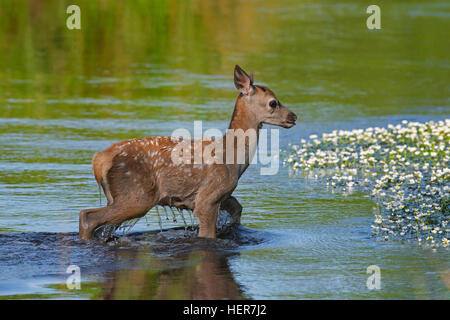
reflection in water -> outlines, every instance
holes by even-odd
[[[244,299],[243,290],[235,280],[229,266],[229,259],[239,257],[239,246],[260,244],[264,239],[262,234],[240,226],[229,226],[221,228],[217,239],[201,239],[196,237],[196,232],[186,231],[182,228],[169,229],[162,232],[139,232],[131,234],[129,238],[130,243],[137,244],[125,250],[116,250],[114,259],[119,265],[111,272],[105,273],[103,299]]]
[[[117,260],[133,261],[132,267],[125,269],[120,269],[108,275],[102,295],[103,299],[242,299],[243,295],[241,290],[230,271],[227,261],[228,254],[223,253],[212,250],[203,249],[164,258],[158,258],[148,254],[145,250],[117,252]],[[167,267],[171,263],[176,266]]]
[[[241,244],[260,243],[261,239],[254,237],[255,233],[243,227],[229,228],[227,233],[223,233],[221,239],[200,239],[195,237],[195,232],[186,231],[182,228],[175,228],[164,231],[136,232],[109,242],[97,241],[85,242],[79,239],[77,233],[22,233],[0,234],[0,297],[8,299],[27,298],[48,298],[76,296],[93,299],[245,299],[243,292],[230,270],[228,261],[232,257],[239,257],[239,252],[235,250]],[[66,270],[69,265],[79,266],[81,273],[81,291],[68,290],[66,286],[67,275]]]
[[[164,231],[137,232],[107,243],[97,241],[85,242],[80,240],[77,233],[20,233],[0,234],[0,299],[86,298],[91,299],[233,299],[287,297],[284,293],[293,290],[301,293],[304,298],[335,298],[330,292],[330,285],[339,286],[342,296],[352,299],[358,291],[361,298],[392,298],[392,290],[399,292],[407,298],[448,298],[449,286],[448,259],[442,253],[420,250],[415,245],[403,246],[388,244],[367,246],[366,238],[353,234],[351,224],[346,222],[345,226],[311,230],[304,229],[300,232],[285,230],[268,233],[241,227],[220,239],[197,239],[184,232],[183,228]],[[380,266],[382,273],[382,291],[370,291],[365,288],[367,266],[375,263]],[[66,283],[68,276],[66,270],[69,265],[78,265],[81,271],[81,290],[67,290]],[[317,266],[324,256],[334,255],[335,259],[326,265]],[[294,256],[294,252],[302,257],[288,261],[283,256]],[[381,259],[367,253],[375,248]],[[425,272],[417,273],[418,266],[423,266]],[[288,276],[289,282],[283,281]]]
[[[448,289],[450,290],[450,269],[445,271],[441,274],[441,276],[442,280],[445,284]]]

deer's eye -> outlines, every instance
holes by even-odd
[[[276,100],[272,100],[271,102],[270,100],[269,106],[272,108],[276,108],[278,103],[277,102]]]

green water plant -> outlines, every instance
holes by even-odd
[[[389,125],[384,128],[377,127],[364,129],[346,130],[335,130],[321,135],[311,135],[308,140],[302,139],[300,144],[291,146],[285,151],[283,163],[295,173],[300,173],[326,182],[327,187],[348,192],[357,189],[367,191],[376,202],[378,207],[372,227],[375,236],[386,239],[399,239],[416,241],[421,244],[432,246],[449,246],[450,194],[450,171],[449,167],[450,157],[450,118],[440,121],[431,121],[424,123],[403,121],[397,125]]]

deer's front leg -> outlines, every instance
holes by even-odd
[[[214,204],[208,202],[204,202],[194,207],[194,215],[199,218],[199,237],[214,238],[216,237],[216,222],[220,205],[218,203]]]
[[[220,208],[227,211],[231,216],[232,218],[232,222],[235,224],[240,224],[242,211],[242,207],[241,205],[235,197],[231,196],[230,197],[223,201],[221,204]]]

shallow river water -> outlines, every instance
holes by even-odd
[[[382,12],[382,30],[369,31],[366,26],[366,6],[358,1],[233,1],[216,3],[200,1],[135,2],[131,3],[79,1],[83,17],[83,30],[68,30],[65,26],[65,2],[3,1],[0,8],[0,298],[167,299],[211,298],[252,299],[380,299],[450,299],[450,257],[448,249],[421,247],[414,243],[376,240],[371,233],[375,205],[368,194],[356,192],[347,194],[333,192],[321,182],[290,174],[281,164],[277,175],[260,175],[261,165],[252,165],[242,177],[234,194],[244,207],[241,226],[215,240],[196,239],[178,223],[163,222],[163,227],[171,229],[160,233],[155,210],[139,221],[130,235],[108,243],[94,241],[87,243],[78,239],[78,212],[84,208],[98,207],[99,198],[90,163],[93,153],[121,140],[154,135],[170,135],[176,128],[186,128],[193,132],[193,120],[202,120],[204,128],[227,128],[236,95],[232,80],[234,64],[238,63],[246,70],[255,70],[255,81],[270,86],[281,102],[298,114],[298,124],[292,129],[280,129],[280,145],[282,149],[308,136],[338,129],[364,128],[399,123],[404,119],[418,121],[438,120],[450,117],[448,76],[450,67],[448,33],[450,5],[443,1],[379,1]],[[70,264],[80,267],[82,281],[80,290],[67,290],[66,283]],[[381,269],[381,289],[369,291],[367,268],[375,264]]]

